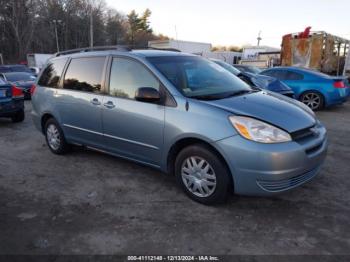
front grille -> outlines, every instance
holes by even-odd
[[[262,188],[267,191],[272,192],[277,192],[287,190],[298,186],[310,180],[315,176],[317,175],[317,171],[319,170],[315,169],[311,171],[304,174],[287,179],[274,181],[260,180],[257,181],[257,184]]]
[[[322,147],[323,143],[321,143],[313,147],[306,150],[305,151],[307,155],[312,154],[318,151]]]
[[[311,130],[316,126],[312,126],[312,127],[307,128],[291,133],[291,136],[294,141],[298,141],[303,139],[308,138],[315,136],[315,133]]]

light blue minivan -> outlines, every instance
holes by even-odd
[[[299,102],[278,94],[267,91],[254,90],[245,83],[215,63],[197,56],[177,52],[153,50],[131,50],[119,47],[112,48],[93,48],[67,51],[57,54],[49,61],[40,75],[32,97],[34,123],[45,136],[49,149],[56,154],[66,153],[72,144],[81,145],[151,166],[174,175],[184,191],[190,198],[205,204],[212,204],[224,201],[230,191],[244,195],[273,195],[296,187],[315,177],[325,159],[327,148],[326,130],[308,107]]]

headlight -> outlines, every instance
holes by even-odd
[[[262,143],[278,143],[291,141],[291,136],[286,132],[278,128],[261,121],[257,120],[253,118],[240,116],[230,116],[229,118],[232,124],[241,136],[249,140],[250,140]]]

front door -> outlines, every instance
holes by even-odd
[[[135,101],[135,94],[136,90],[141,87],[151,87],[159,90],[161,84],[146,67],[138,61],[130,58],[114,57],[111,63],[109,82],[109,95],[105,97],[103,105],[103,125],[105,140],[105,146],[111,151],[122,156],[150,164],[159,166],[163,144],[164,116],[164,106],[159,104]]]

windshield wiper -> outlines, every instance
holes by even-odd
[[[202,95],[190,96],[190,98],[198,99],[201,100],[215,100],[223,98],[217,94],[213,94],[215,95]]]
[[[238,90],[240,91],[231,92],[227,92],[219,94],[200,95],[194,96],[189,97],[201,100],[217,100],[231,97],[245,94],[250,93],[255,91],[253,90]]]
[[[223,98],[227,98],[241,95],[253,92],[255,90],[241,90],[234,92],[230,93],[225,96],[221,97]]]

